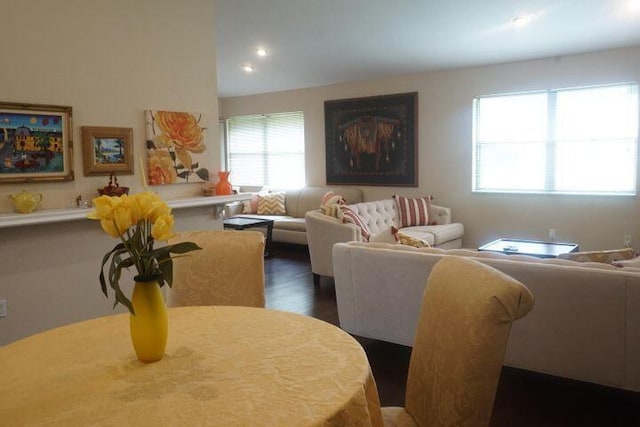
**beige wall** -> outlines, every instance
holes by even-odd
[[[471,176],[472,100],[475,95],[633,81],[640,81],[640,47],[574,56],[419,74],[262,95],[222,99],[221,116],[226,117],[238,115],[303,110],[305,117],[307,185],[325,185],[324,118],[323,102],[327,100],[418,91],[419,98],[419,188],[364,187],[366,200],[385,198],[395,193],[410,195],[433,194],[436,204],[452,207],[455,220],[464,223],[466,232],[464,242],[465,247],[476,247],[493,239],[504,236],[534,239],[547,239],[550,227],[557,230],[557,240],[578,242],[584,250],[622,247],[624,234],[631,234],[635,240],[635,247],[640,249],[640,204],[636,197],[592,197],[580,196],[471,194]]]
[[[208,0],[187,0],[179,2],[166,0],[22,0],[4,2],[2,9],[4,37],[0,37],[0,49],[3,58],[0,70],[0,102],[14,102],[73,106],[74,169],[76,178],[74,182],[1,185],[0,190],[0,213],[13,211],[13,205],[8,195],[24,188],[43,193],[42,209],[64,207],[80,193],[86,200],[95,196],[97,188],[105,186],[109,177],[83,177],[81,126],[133,127],[135,175],[119,175],[119,183],[137,192],[143,187],[139,157],[146,159],[143,110],[150,109],[205,112],[210,116],[212,128],[207,134],[207,143],[214,146],[209,150],[216,169],[220,163],[217,126],[218,111],[215,50],[214,3]],[[200,193],[197,184],[153,188],[166,197]]]
[[[79,194],[88,199],[107,183],[108,177],[83,177],[80,126],[112,126],[133,128],[135,163],[135,175],[122,175],[118,181],[135,192],[143,189],[139,158],[145,154],[143,111],[148,108],[205,112],[211,116],[212,129],[207,136],[214,168],[220,167],[220,154],[217,127],[218,108],[216,74],[214,2],[209,0],[22,0],[3,2],[0,47],[3,57],[0,73],[0,101],[73,106],[73,125],[75,181],[62,183],[4,184],[0,186],[0,215],[13,211],[9,195],[24,188],[44,194],[43,208],[63,208]],[[25,335],[65,323],[111,313],[113,299],[107,300],[100,292],[97,277],[101,257],[117,243],[102,232],[95,221],[78,220],[66,223],[0,229],[0,297],[7,300],[8,316],[0,319],[0,345]],[[211,216],[210,207],[176,210],[176,227],[181,229],[206,227]],[[201,194],[198,183],[152,188],[164,197],[169,198]]]

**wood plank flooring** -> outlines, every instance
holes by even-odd
[[[599,427],[620,426],[640,426],[640,394],[531,372],[504,366],[497,392],[491,426],[496,427],[563,426]],[[333,280],[323,277],[319,286],[314,288],[307,249],[301,246],[274,245],[274,256],[265,259],[266,293],[267,307],[313,316],[338,326],[338,319]],[[382,406],[403,406],[406,378],[411,349],[408,347],[356,337],[367,353],[377,385]]]

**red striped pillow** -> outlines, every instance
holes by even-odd
[[[434,225],[435,221],[431,220],[431,206],[430,202],[433,196],[427,196],[419,198],[409,198],[397,195],[394,195],[397,205],[400,217],[401,224],[400,227],[430,225]]]
[[[352,209],[346,205],[341,205],[340,208],[342,220],[343,223],[352,223],[359,227],[361,231],[362,240],[366,242],[368,241],[371,234],[370,230],[359,215]]]

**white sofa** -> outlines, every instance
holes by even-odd
[[[359,228],[351,223],[343,223],[336,218],[323,214],[319,209],[307,212],[305,217],[309,246],[310,259],[314,276],[314,283],[318,283],[320,276],[333,277],[332,248],[335,243],[353,241],[363,241]],[[437,225],[416,226],[399,228],[403,234],[425,241],[431,246],[448,249],[461,248],[464,231],[463,223],[452,223],[452,210],[448,208],[431,204],[431,218]],[[348,204],[362,219],[372,233],[379,233],[389,229],[392,225],[398,227],[400,222],[397,204],[393,198],[376,201]]]
[[[350,203],[357,203],[363,200],[362,190],[358,187],[320,187],[307,187],[296,189],[270,189],[271,192],[284,192],[286,215],[271,215],[243,214],[243,202],[233,203],[227,206],[226,216],[240,216],[258,218],[265,218],[274,220],[274,226],[271,241],[303,245],[307,245],[307,238],[305,218],[305,213],[310,210],[318,209],[323,196],[330,190],[342,195]],[[248,188],[240,188],[240,192],[257,192],[260,187],[250,187]]]
[[[513,325],[504,365],[640,392],[640,269],[629,267],[622,268],[602,263],[581,262],[466,250],[442,250],[430,248],[419,249],[402,245],[351,242],[334,246],[333,255],[336,294],[340,326],[352,334],[410,346],[413,344],[419,314],[421,299],[430,271],[436,262],[446,256],[471,256],[517,279],[531,290],[535,298],[535,306],[530,314]]]

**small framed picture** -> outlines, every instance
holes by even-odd
[[[134,173],[133,160],[132,135],[132,128],[110,127],[102,127],[82,126],[83,156],[84,176],[105,175],[109,175],[112,173],[116,173],[124,175]]]

